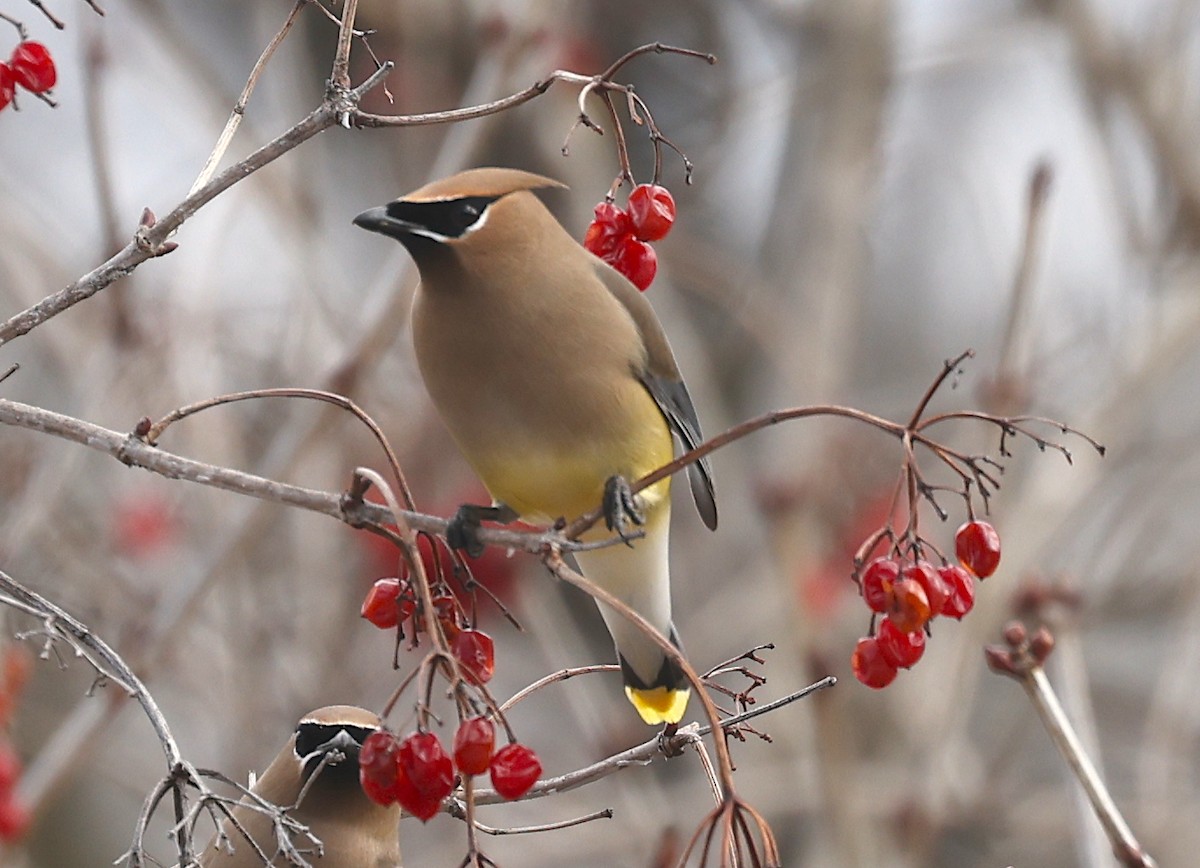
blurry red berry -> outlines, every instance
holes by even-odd
[[[923,587],[914,579],[902,579],[895,584],[892,607],[889,611],[889,616],[897,628],[904,632],[913,632],[921,630],[929,619],[931,615],[928,599]]]
[[[40,42],[26,41],[18,44],[9,62],[16,83],[34,93],[42,93],[53,88],[57,80],[55,65],[48,49]]]
[[[650,245],[631,236],[627,236],[621,242],[613,258],[608,260],[613,267],[627,278],[639,289],[645,291],[654,280],[657,270],[657,255]]]
[[[359,753],[360,784],[363,791],[372,801],[385,806],[397,802],[400,785],[399,778],[401,773],[397,762],[399,745],[395,737],[390,733],[381,730],[370,734],[363,743]]]
[[[396,627],[398,623],[411,615],[415,609],[411,586],[408,581],[393,577],[388,577],[376,580],[365,597],[360,612],[362,617],[381,629],[390,629]]]
[[[961,567],[954,565],[946,565],[937,571],[950,590],[950,594],[947,598],[940,613],[960,620],[973,606],[975,595],[974,579],[971,574]]]
[[[474,717],[463,721],[456,732],[453,747],[454,763],[461,773],[471,775],[482,774],[488,770],[494,752],[495,732],[493,724],[486,717]]]
[[[891,620],[885,617],[880,621],[876,637],[880,653],[888,663],[897,668],[910,668],[922,657],[925,647],[925,634],[921,631],[908,633],[900,631]]]
[[[871,688],[880,689],[891,683],[897,675],[897,668],[884,657],[875,637],[865,637],[858,640],[851,659],[853,673],[860,682]]]
[[[955,537],[956,553],[961,564],[978,578],[982,579],[994,574],[1000,560],[1000,542],[998,534],[990,523],[982,521],[971,521],[962,525],[958,530]]]
[[[615,254],[621,241],[632,234],[633,226],[628,213],[609,201],[603,201],[594,208],[594,218],[585,235],[583,246],[589,251],[603,259]]]
[[[506,799],[512,800],[524,795],[533,785],[541,774],[542,766],[535,752],[524,745],[513,743],[504,747],[495,754],[490,764],[491,781],[497,792]]]
[[[455,637],[450,648],[468,680],[478,684],[484,684],[491,680],[494,670],[494,642],[488,634],[477,630],[464,630]]]
[[[902,572],[902,577],[916,581],[925,591],[931,618],[940,614],[945,603],[950,594],[950,589],[928,561],[921,560],[907,566]]]
[[[888,611],[891,607],[894,585],[898,578],[900,570],[897,562],[888,558],[880,557],[870,562],[862,574],[861,581],[862,595],[869,608],[873,611],[882,613]]]
[[[27,808],[18,802],[14,794],[10,793],[0,799],[0,840],[11,842],[23,838],[31,822],[31,815]]]
[[[7,742],[0,742],[0,798],[12,790],[19,778],[22,770],[22,764],[11,744]]]
[[[397,766],[402,776],[412,784],[411,792],[400,791],[397,800],[402,808],[425,822],[437,813],[443,800],[453,790],[454,774],[452,759],[445,752],[437,736],[432,733],[414,733],[400,743]]]
[[[666,236],[674,223],[676,215],[676,206],[671,194],[666,188],[656,185],[640,184],[631,191],[628,201],[629,214],[636,237],[643,241],[656,241]]]
[[[4,108],[12,101],[15,91],[15,80],[11,69],[7,64],[0,63],[0,111]]]

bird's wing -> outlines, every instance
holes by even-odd
[[[598,259],[595,266],[598,277],[630,314],[641,335],[646,351],[647,361],[644,369],[636,373],[664,415],[670,428],[680,439],[686,449],[693,449],[703,441],[697,414],[663,329],[653,309],[642,293],[622,275]],[[714,531],[718,527],[714,485],[710,466],[706,457],[687,466],[690,488],[698,511],[706,526]]]

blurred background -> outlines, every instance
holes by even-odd
[[[991,506],[1005,558],[964,622],[938,623],[922,663],[880,692],[854,681],[848,658],[869,617],[850,579],[852,551],[882,521],[902,456],[892,439],[844,420],[799,422],[762,432],[713,456],[723,522],[714,536],[680,503],[673,535],[675,621],[699,669],[770,641],[761,703],[832,673],[840,685],[756,721],[773,739],[733,745],[742,795],[772,821],[788,866],[1107,866],[1110,850],[1019,686],[985,670],[982,649],[1018,611],[1055,629],[1050,676],[1138,838],[1163,866],[1189,864],[1200,844],[1200,593],[1200,449],[1200,259],[1200,4],[1188,0],[995,2],[942,0],[475,2],[362,0],[359,20],[395,71],[363,107],[386,114],[423,112],[498,99],[559,68],[594,74],[632,47],[655,40],[716,53],[716,67],[685,57],[647,55],[624,70],[662,129],[697,165],[692,186],[669,153],[662,174],[680,209],[651,291],[709,435],[769,408],[836,402],[904,421],[945,360],[971,346],[977,354],[933,406],[1055,416],[1085,430],[1110,447],[1104,460],[1069,438],[1076,464],[1020,442]],[[219,197],[180,229],[177,250],[0,350],[0,368],[22,366],[0,389],[9,397],[119,430],[204,397],[252,387],[301,386],[340,390],[377,418],[395,445],[422,509],[446,515],[482,493],[433,414],[414,367],[406,324],[415,276],[401,248],[351,226],[354,214],[463,167],[496,163],[546,173],[571,185],[544,198],[578,238],[618,170],[612,136],[576,130],[566,159],[560,150],[578,111],[575,88],[561,84],[517,110],[454,126],[326,132]],[[392,639],[357,617],[370,581],[395,571],[394,556],[361,533],[320,517],[129,469],[100,453],[21,429],[0,429],[0,566],[76,614],[140,669],[191,761],[241,779],[266,765],[303,711],[337,701],[379,708],[416,656],[392,669]],[[187,194],[260,52],[285,19],[292,2],[107,0],[103,19],[75,0],[58,0],[61,33],[24,2],[5,0],[0,11],[22,19],[58,60],[57,110],[30,99],[0,115],[0,311],[5,318],[74,280],[127,243],[144,205],[164,214]],[[3,865],[68,868],[109,864],[127,848],[141,802],[165,768],[147,721],[112,686],[94,692],[85,664],[39,661],[12,724],[37,814],[27,845],[4,852]],[[555,822],[611,806],[616,816],[567,830],[483,841],[500,865],[656,866],[711,806],[700,764],[690,757],[624,771],[570,794],[480,812],[493,827]],[[272,400],[217,408],[171,428],[162,448],[292,483],[339,491],[356,465],[384,466],[363,426],[318,404]],[[611,646],[590,601],[556,585],[532,557],[494,552],[480,573],[526,626],[518,633],[486,606],[480,620],[497,641],[496,696],[504,697],[554,669],[611,660]],[[615,676],[590,676],[548,689],[513,712],[513,724],[554,775],[650,737],[621,698]],[[337,27],[312,5],[268,64],[225,165],[267,142],[318,105],[332,58]],[[459,821],[402,822],[406,865],[455,865],[466,849]],[[996,450],[996,431],[964,424],[943,434],[966,451]],[[654,156],[640,129],[628,124],[636,179],[650,181]],[[947,544],[963,513],[950,497],[948,523],[924,514],[924,533]],[[358,82],[374,67],[357,44],[351,71]],[[5,610],[4,636],[37,625]],[[165,824],[157,824],[153,852],[170,861]]]

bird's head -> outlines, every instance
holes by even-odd
[[[405,245],[419,265],[447,251],[455,251],[462,256],[514,249],[542,231],[563,231],[543,204],[529,192],[533,189],[565,186],[560,182],[521,170],[498,168],[476,168],[433,182],[385,205],[367,210],[352,221],[362,228],[395,238]]]
[[[372,712],[352,706],[329,706],[312,712],[300,720],[296,729],[293,742],[294,757],[301,768],[302,779],[306,780],[320,769],[322,777],[351,778],[356,781],[358,777],[358,759],[360,748],[368,736],[379,728],[379,718]]]

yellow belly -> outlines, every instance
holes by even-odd
[[[580,443],[573,449],[564,449],[560,446],[537,448],[511,448],[502,454],[498,451],[471,456],[473,465],[494,499],[509,506],[529,520],[549,523],[561,517],[569,520],[600,506],[607,479],[614,475],[623,475],[631,482],[670,461],[673,456],[671,437],[665,421],[655,407],[655,421],[629,433],[619,441]],[[639,494],[648,517],[652,519],[669,494],[669,480],[664,480]]]

